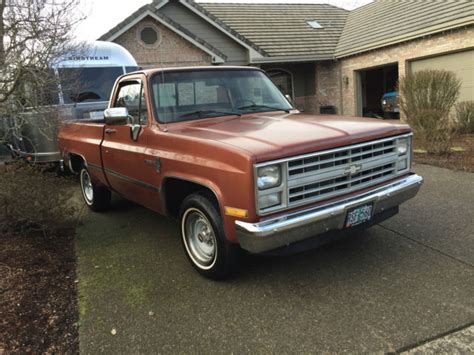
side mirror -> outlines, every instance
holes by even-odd
[[[135,118],[129,115],[128,109],[124,107],[118,107],[114,108],[107,108],[104,112],[105,123],[109,125],[130,125],[130,138],[135,141],[137,141],[141,130],[141,125],[137,122]]]
[[[124,125],[128,123],[129,116],[128,111],[128,109],[124,107],[118,107],[114,108],[109,108],[104,111],[104,113],[105,123],[109,125]]]

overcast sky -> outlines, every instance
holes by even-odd
[[[147,3],[151,3],[153,0],[83,0],[82,9],[83,14],[87,17],[78,27],[76,31],[77,37],[82,40],[94,40],[98,38],[131,14],[140,7]],[[347,9],[352,9],[371,2],[371,0],[299,0],[295,1],[287,0],[261,0],[257,1],[245,0],[199,0],[196,2],[219,2],[223,3],[227,2],[236,3],[327,3]]]

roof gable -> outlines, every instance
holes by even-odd
[[[160,13],[151,4],[147,4],[139,9],[126,19],[99,38],[99,40],[112,41],[131,28],[139,22],[149,16],[170,29],[202,50],[211,55],[214,63],[223,63],[228,58],[221,51],[197,36],[171,19]]]

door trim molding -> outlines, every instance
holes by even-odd
[[[130,177],[119,173],[113,170],[106,168],[104,168],[104,172],[118,178],[131,183],[138,186],[158,193],[160,192],[160,188],[153,185],[147,183],[141,180]]]

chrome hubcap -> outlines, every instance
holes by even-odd
[[[206,269],[211,268],[215,260],[216,252],[216,240],[212,226],[205,215],[197,209],[192,208],[186,211],[183,220],[183,236],[186,248],[192,260],[201,268]]]
[[[82,173],[81,183],[84,196],[87,202],[92,203],[93,201],[93,187],[90,176],[86,170],[83,170]]]

